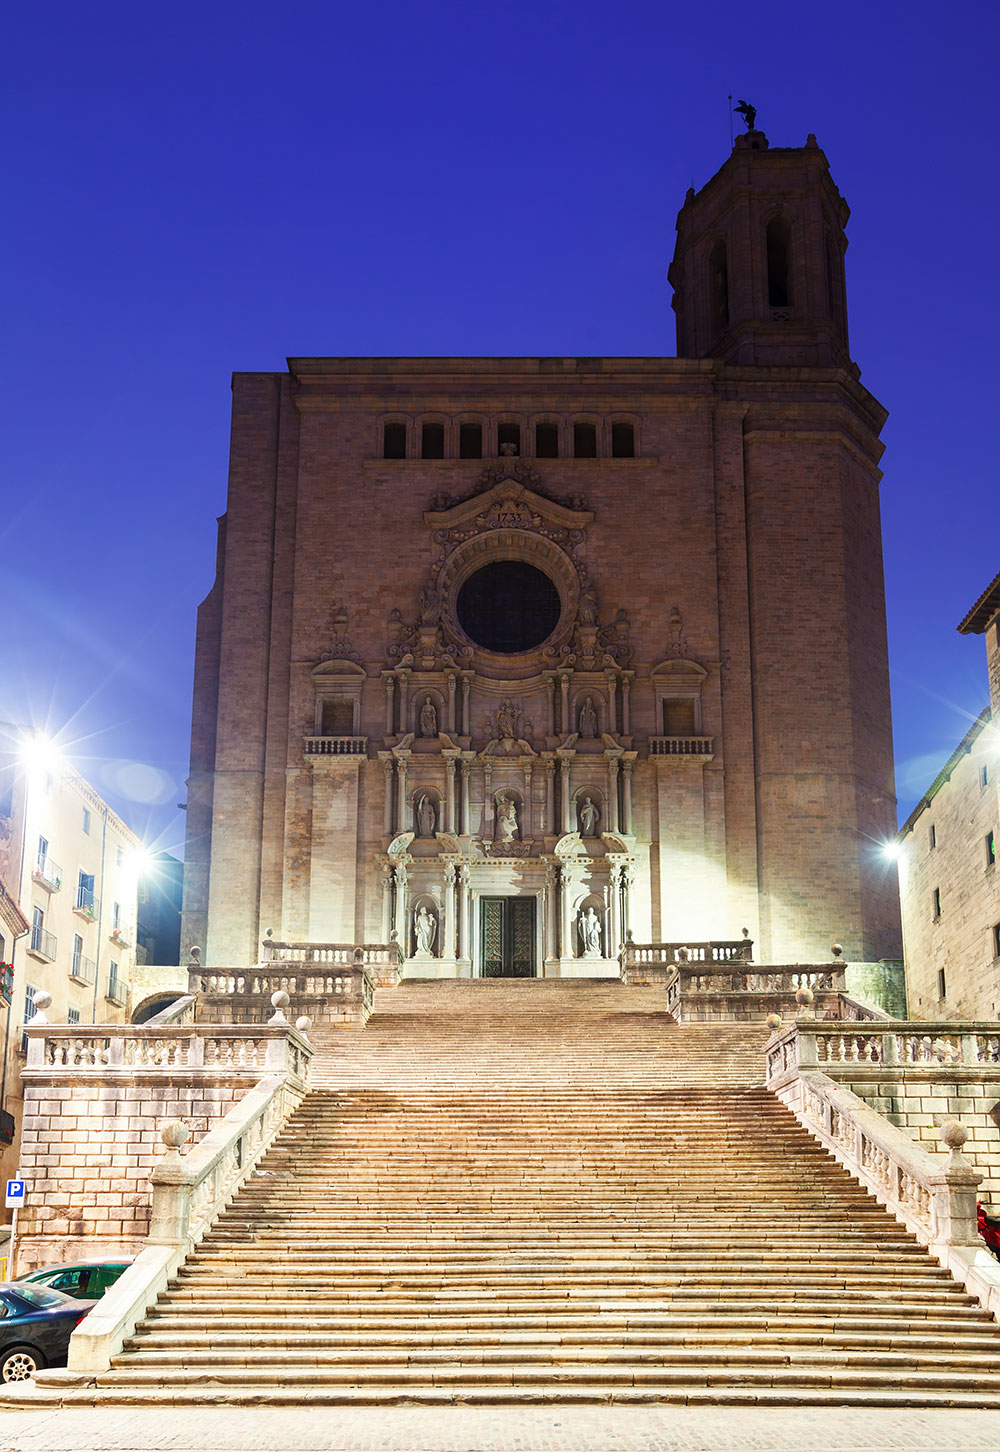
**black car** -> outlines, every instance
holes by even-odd
[[[84,1302],[51,1289],[22,1283],[0,1285],[0,1379],[5,1383],[26,1380],[38,1370],[50,1365],[65,1364],[71,1334],[88,1313],[94,1301]]]

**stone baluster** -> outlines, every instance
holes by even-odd
[[[453,960],[457,957],[457,932],[458,926],[456,908],[456,866],[449,862],[444,869],[445,893],[445,934],[444,957]]]
[[[610,831],[615,832],[619,831],[618,786],[619,762],[617,757],[609,756],[608,761],[609,784],[608,789],[608,825]]]
[[[622,733],[627,736],[631,735],[630,716],[630,673],[623,673],[621,681],[622,689]]]
[[[622,797],[622,830],[629,836],[632,832],[632,778],[633,762],[627,759],[622,761],[623,778]]]
[[[461,774],[461,791],[460,814],[461,834],[468,836],[471,830],[470,779],[470,762],[463,759],[460,766]]]
[[[455,833],[456,810],[455,795],[455,759],[449,756],[445,758],[446,782],[445,819],[445,830],[451,834]]]
[[[383,827],[384,835],[393,836],[393,772],[394,762],[392,756],[384,756],[382,761],[384,776],[384,820]]]
[[[383,678],[385,683],[386,699],[386,713],[385,730],[387,736],[392,736],[394,732],[394,703],[395,679],[393,675],[387,673]]]

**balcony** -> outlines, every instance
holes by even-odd
[[[33,881],[50,893],[58,892],[62,884],[62,868],[46,854],[40,854],[36,859],[31,875]]]
[[[304,753],[306,757],[319,756],[365,756],[367,752],[367,737],[341,736],[304,737]]]
[[[55,935],[39,926],[33,926],[27,950],[31,954],[42,961],[51,962],[55,960],[57,953],[57,940]]]
[[[649,738],[649,751],[651,757],[689,758],[708,759],[714,757],[714,738],[709,736],[664,736]]]
[[[74,912],[87,921],[95,921],[100,914],[100,899],[96,897],[92,889],[79,887],[77,893],[74,905]]]
[[[74,954],[71,966],[70,977],[72,981],[92,987],[96,980],[96,966],[95,961],[80,954]]]
[[[113,928],[109,936],[111,941],[115,946],[125,949],[132,947],[131,940],[124,929],[120,927]]]
[[[117,975],[110,975],[105,996],[108,1002],[120,1006],[125,1006],[127,1002],[127,984]]]

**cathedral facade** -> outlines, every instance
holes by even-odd
[[[615,972],[622,943],[753,941],[759,963],[826,961],[835,938],[853,961],[899,956],[898,903],[878,846],[896,831],[878,494],[883,409],[862,386],[848,350],[843,258],[847,210],[813,137],[801,148],[774,148],[751,130],[710,182],[684,201],[670,276],[677,316],[677,358],[294,358],[285,373],[235,375],[228,510],[220,523],[218,578],[199,613],[185,887],[185,944],[200,943],[208,967],[255,963],[266,931],[282,943],[401,944],[409,976],[604,976]]]

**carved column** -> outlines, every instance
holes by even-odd
[[[569,801],[570,797],[570,768],[571,764],[569,756],[560,756],[560,822],[557,830],[564,834],[571,830]]]
[[[386,721],[385,726],[386,736],[394,735],[394,702],[395,680],[394,676],[388,673],[383,676],[386,694]]]
[[[407,888],[408,878],[405,864],[401,862],[395,866],[395,887],[394,924],[399,944],[404,956],[410,957],[410,937],[407,913]]]
[[[555,760],[550,758],[545,761],[545,793],[544,814],[541,829],[542,833],[550,832],[554,833],[556,829],[555,800]]]
[[[547,959],[555,959],[558,955],[558,916],[559,900],[558,895],[559,869],[557,864],[551,863],[546,866],[545,883],[546,887],[545,902],[545,951]]]
[[[454,960],[457,956],[457,931],[458,927],[456,909],[456,866],[449,862],[445,867],[444,875],[445,887],[445,912],[444,957]]]
[[[631,735],[630,718],[630,685],[631,673],[622,673],[622,733],[627,736]]]
[[[455,822],[456,818],[455,803],[455,761],[453,757],[447,755],[445,759],[446,781],[445,820],[445,830],[451,834],[455,834]]]
[[[616,694],[617,684],[617,676],[615,672],[609,670],[606,675],[608,689],[608,708],[609,724],[608,729],[611,734],[617,734],[618,730],[617,717],[617,698]]]
[[[564,736],[570,732],[569,691],[570,677],[568,673],[564,672],[560,674],[561,698],[561,731]]]
[[[573,918],[573,890],[576,884],[576,870],[567,863],[562,863],[560,877],[561,884],[560,942],[560,956],[564,959],[578,956],[576,923]]]
[[[470,693],[472,678],[472,673],[462,673],[462,720],[460,728],[460,733],[466,736],[471,735],[470,703]]]
[[[397,756],[397,833],[416,829],[407,821],[406,781],[407,760],[408,754]]]
[[[485,821],[484,834],[489,840],[493,840],[495,833],[495,811],[496,805],[493,799],[492,786],[492,767],[487,763],[483,767],[484,781],[484,799]]]
[[[383,829],[384,835],[392,837],[393,833],[393,759],[391,755],[383,755],[382,760],[384,779],[384,810]]]
[[[608,761],[609,784],[608,791],[608,806],[609,830],[616,833],[619,829],[618,788],[619,762],[617,757],[609,756]]]
[[[470,819],[470,763],[466,760],[461,761],[461,831],[463,835],[469,835],[471,830]]]
[[[609,917],[608,936],[605,943],[605,958],[616,958],[620,949],[622,940],[620,920],[622,868],[620,864],[612,864],[609,873]]]
[[[382,928],[381,939],[384,944],[389,942],[392,929],[393,889],[393,870],[390,864],[385,864],[382,868],[380,877],[382,894]]]
[[[456,729],[456,721],[455,717],[456,703],[456,676],[454,672],[449,672],[447,676],[448,686],[448,709],[447,713],[448,729],[449,733],[454,733]]]
[[[405,735],[408,731],[408,687],[410,673],[408,669],[398,670],[399,690],[399,735]]]
[[[522,825],[522,838],[532,838],[534,834],[534,804],[532,798],[533,758],[523,758],[522,765],[524,777],[524,807]]]
[[[625,834],[632,834],[632,777],[633,761],[626,759],[622,761],[623,779],[622,802],[622,813],[623,817],[622,828]]]
[[[551,675],[546,678],[548,717],[548,729],[547,734],[552,737],[556,734],[555,711],[555,683],[554,679]]]
[[[471,960],[472,956],[469,938],[469,893],[470,871],[468,865],[463,863],[458,869],[459,883],[459,938],[458,951],[462,957]]]

